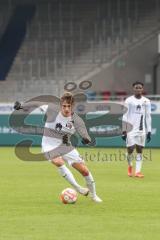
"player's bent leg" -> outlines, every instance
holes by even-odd
[[[73,167],[77,170],[84,176],[88,176],[89,175],[89,171],[87,167],[84,163],[76,163],[76,162],[72,164],[72,168]]]
[[[84,176],[86,176],[90,173],[89,172],[86,166],[82,163],[73,163],[72,166],[73,167],[78,171]],[[80,190],[79,188],[79,193],[85,196],[87,196],[89,193],[89,189],[87,188],[81,188]]]
[[[81,187],[76,181],[73,175],[69,169],[65,166],[64,161],[61,157],[57,157],[59,158],[52,159],[51,161],[54,165],[58,167],[58,170],[61,176],[65,178],[78,192],[80,188],[81,190]]]
[[[143,150],[143,146],[137,145],[136,146],[136,151],[138,154],[142,154]]]
[[[135,145],[133,145],[128,147],[127,146],[127,150],[128,154],[132,154],[135,148]]]
[[[84,164],[86,163],[73,163],[72,166],[81,173],[84,178],[85,178],[86,184],[89,190],[91,198],[94,199],[92,200],[98,203],[103,201],[98,197],[96,193],[96,189],[95,182],[91,173],[88,169],[86,165]]]
[[[136,159],[136,164],[135,177],[143,178],[144,176],[141,172],[143,160],[142,154],[143,148],[143,146],[137,145],[136,146],[136,150],[137,154]]]
[[[128,169],[128,176],[131,177],[133,176],[133,166],[132,162],[133,158],[133,153],[135,146],[133,145],[134,146],[127,147],[127,155]]]
[[[55,166],[60,167],[63,165],[64,165],[64,160],[60,157],[56,157],[58,158],[55,158],[51,160],[50,159],[51,163],[53,163]]]

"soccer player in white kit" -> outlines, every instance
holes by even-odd
[[[48,160],[57,167],[60,174],[63,177],[81,194],[85,196],[89,194],[93,201],[99,203],[103,201],[97,196],[96,191],[95,182],[92,175],[81,156],[80,156],[78,151],[71,145],[70,140],[71,135],[75,133],[77,129],[76,128],[76,122],[77,117],[80,122],[82,127],[85,132],[87,137],[82,139],[83,144],[89,144],[91,140],[87,132],[85,125],[80,117],[73,112],[74,102],[74,98],[71,93],[67,92],[61,97],[60,102],[59,111],[54,121],[46,121],[44,130],[44,134],[42,138],[42,151],[47,159]],[[86,182],[87,187],[85,188],[79,185],[75,179],[73,175],[69,169],[65,164],[66,162],[71,166],[81,173],[84,178]],[[18,102],[16,102],[14,108],[17,110],[25,108]],[[41,108],[46,110],[45,106]],[[51,134],[53,130],[54,135]]]
[[[145,145],[145,141],[149,142],[151,139],[151,105],[150,100],[142,95],[144,90],[143,87],[144,87],[143,83],[139,82],[136,82],[132,84],[133,88],[134,95],[129,97],[125,100],[125,105],[127,109],[127,111],[123,116],[122,120],[123,120],[123,127],[122,139],[126,141],[127,150],[128,172],[128,176],[131,177],[133,176],[133,167],[132,163],[133,157],[133,152],[135,148],[137,153],[136,158],[135,178],[136,177],[143,178],[144,176],[141,171],[143,158],[142,160],[142,156],[143,148]]]

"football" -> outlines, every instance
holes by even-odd
[[[70,188],[65,188],[67,189],[64,189],[60,195],[60,200],[61,198],[62,203],[67,204],[72,204],[76,202],[77,200],[78,195],[76,191],[74,189]]]

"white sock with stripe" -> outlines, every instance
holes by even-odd
[[[136,173],[141,172],[142,165],[143,159],[142,158],[142,154],[140,153],[138,153],[136,157],[136,172],[135,170]]]
[[[85,180],[86,180],[86,184],[89,190],[92,197],[95,197],[96,195],[96,188],[94,180],[92,175],[89,171],[89,175],[88,176],[84,176]]]
[[[79,190],[81,187],[76,181],[73,175],[69,169],[64,165],[63,165],[59,167],[58,168],[59,172],[61,176],[65,178],[79,193]]]

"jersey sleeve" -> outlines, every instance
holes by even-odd
[[[80,118],[75,112],[73,115],[74,126],[77,133],[83,138],[85,138],[89,140],[90,142],[91,140],[91,139],[89,135],[86,127],[84,122],[82,118]]]
[[[56,116],[59,111],[59,104],[55,102],[56,103],[50,103],[50,102],[47,104],[43,102],[37,101],[29,101],[22,104],[22,106],[24,111],[29,113],[33,112],[34,110],[39,109],[42,113],[46,114],[47,118],[48,121],[52,121],[53,117],[53,115]]]
[[[147,132],[151,132],[151,102],[149,101],[148,100],[145,107],[146,109],[145,108],[146,112],[146,124]]]
[[[24,110],[24,111],[28,111],[31,112],[37,109],[41,110],[40,111],[45,113],[47,111],[48,107],[49,106],[45,104],[37,101],[38,102],[35,101],[31,102],[33,101],[30,101],[23,103],[22,106]]]
[[[126,110],[127,111],[123,114],[122,119],[122,132],[125,131],[127,131],[127,124],[128,120],[129,108],[129,102],[127,98],[124,103],[124,107]]]

